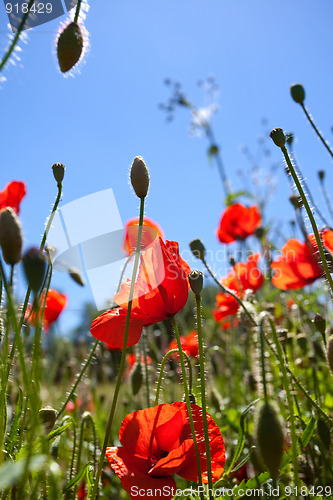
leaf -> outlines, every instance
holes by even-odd
[[[67,423],[56,429],[48,434],[48,440],[52,439],[61,434],[68,428],[72,425],[73,422],[71,421]]]
[[[257,490],[264,484],[271,480],[271,477],[269,472],[265,472],[247,481],[247,483],[244,479],[238,486],[233,489],[233,500],[238,500],[242,498],[244,498],[245,492],[249,490]],[[240,492],[240,494],[237,493]],[[260,498],[259,495],[258,498]]]
[[[20,425],[20,418],[22,413],[23,401],[23,394],[21,388],[19,388],[19,392],[17,398],[15,414],[14,415],[11,426],[8,436],[6,444],[6,451],[10,457],[14,452],[16,444],[17,444],[18,440]]]
[[[64,486],[63,491],[64,495],[67,492],[80,482],[83,478],[86,473],[87,469],[90,465],[89,461],[78,473],[75,477]]]
[[[312,416],[305,429],[302,434],[301,439],[302,447],[305,448],[308,444],[312,436],[316,426],[316,420],[314,416]]]

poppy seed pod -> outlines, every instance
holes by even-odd
[[[139,198],[144,198],[147,194],[149,186],[149,173],[146,165],[141,155],[134,158],[131,168],[130,177],[131,183],[136,194]]]
[[[270,132],[270,136],[273,141],[275,144],[276,145],[281,148],[284,147],[286,138],[285,137],[283,130],[284,129],[279,128],[275,128]]]
[[[52,167],[54,177],[58,184],[61,184],[63,180],[65,171],[65,167],[63,164],[59,163],[55,163]]]
[[[199,271],[193,271],[188,275],[188,279],[190,284],[191,289],[196,296],[200,296],[203,286],[203,273]]]
[[[2,249],[3,257],[6,263],[13,266],[18,263],[21,259],[22,241],[22,234],[20,222],[15,212],[12,208],[8,207],[1,210],[0,215],[0,244]]]
[[[205,261],[206,251],[205,247],[200,239],[194,239],[196,240],[192,240],[189,245],[192,252],[195,257],[203,261],[204,259]]]
[[[330,369],[333,374],[333,335],[331,335],[328,340],[327,345],[327,358]]]
[[[284,435],[277,415],[273,407],[269,403],[265,403],[260,409],[259,411],[256,429],[256,437],[262,459],[274,480],[278,478],[280,464],[283,452]]]
[[[291,95],[293,99],[296,103],[302,104],[305,98],[305,91],[303,86],[301,85],[303,84],[295,84],[290,87]]]
[[[45,275],[46,267],[46,257],[39,249],[35,248],[30,248],[24,255],[22,259],[25,275],[29,285],[35,294],[37,294],[43,283]]]
[[[81,29],[77,22],[72,22],[64,28],[59,37],[57,41],[57,52],[58,60],[61,72],[65,73],[69,71],[79,60],[81,56],[83,49],[84,41]]]

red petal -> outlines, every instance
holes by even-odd
[[[106,312],[97,317],[92,323],[90,331],[94,337],[107,343],[110,349],[123,349],[127,310],[121,308],[117,308]],[[134,345],[139,341],[144,323],[144,319],[133,312],[130,318],[128,338],[127,347]]]

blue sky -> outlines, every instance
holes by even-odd
[[[187,250],[190,239],[201,237],[209,249],[216,253],[221,248],[214,233],[224,206],[223,193],[216,168],[207,162],[207,142],[205,138],[189,137],[190,116],[186,109],[178,109],[172,122],[168,123],[158,105],[170,97],[170,89],[163,84],[166,77],[179,80],[189,98],[199,106],[205,105],[204,94],[196,82],[213,73],[220,88],[219,111],[213,118],[212,125],[234,190],[244,189],[244,178],[238,174],[241,169],[248,179],[249,164],[240,148],[245,144],[254,154],[258,149],[258,136],[277,126],[294,132],[297,159],[320,207],[328,215],[321,198],[316,174],[319,169],[326,170],[328,187],[332,186],[332,161],[306,122],[301,109],[290,97],[289,85],[302,81],[306,91],[306,104],[326,138],[331,141],[333,72],[331,63],[333,35],[332,27],[333,3],[328,0],[261,1],[191,0],[141,0],[91,0],[85,24],[89,34],[89,49],[84,63],[66,79],[58,70],[54,42],[59,26],[68,16],[28,31],[26,43],[20,42],[20,61],[7,67],[0,90],[1,110],[0,126],[2,151],[0,174],[0,190],[12,179],[26,181],[28,193],[22,205],[21,216],[27,246],[39,242],[44,223],[56,194],[56,187],[51,171],[52,164],[58,161],[66,165],[63,204],[111,186],[114,192],[123,223],[138,213],[138,201],[131,191],[128,180],[129,167],[134,156],[143,155],[151,173],[151,185],[145,214],[160,223],[167,239],[179,240],[181,251]],[[280,152],[267,139],[272,154],[261,166],[279,165],[275,172],[276,190],[273,198],[267,204],[266,221],[275,219],[287,239],[290,235],[288,222],[293,215],[287,198],[290,194]],[[91,298],[89,290],[78,289],[66,276],[57,275],[53,285],[69,294],[70,302],[62,322],[64,329],[78,321],[80,305]],[[0,50],[2,55],[8,44],[10,32],[4,7],[0,4]],[[259,177],[265,184],[264,171]],[[268,119],[264,128],[262,118]]]

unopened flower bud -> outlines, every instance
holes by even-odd
[[[324,170],[320,170],[319,172],[318,170],[318,176],[321,182],[322,181],[323,181],[325,176],[325,172]]]
[[[303,203],[301,198],[299,195],[295,194],[289,197],[289,200],[295,209],[300,209],[303,207]]]
[[[48,432],[50,432],[53,427],[56,420],[57,415],[57,411],[55,409],[48,405],[48,406],[44,407],[39,410],[39,417],[41,421],[45,426]]]
[[[130,176],[132,185],[135,192],[138,197],[142,198],[146,197],[148,191],[149,185],[149,173],[146,165],[141,155],[134,158],[131,168]]]
[[[79,285],[83,287],[85,284],[82,277],[80,272],[77,268],[71,267],[68,270],[70,277]]]
[[[260,409],[256,429],[256,436],[261,456],[273,479],[276,480],[278,477],[280,464],[283,453],[283,448],[284,436],[279,419],[273,407],[269,403],[265,403]]]
[[[281,148],[284,147],[285,143],[285,136],[283,130],[280,128],[275,128],[270,132],[270,136],[273,141],[275,144],[276,145]]]
[[[54,177],[58,184],[58,185],[62,183],[64,176],[65,171],[65,167],[63,164],[59,163],[55,163],[52,167]]]
[[[328,340],[327,345],[327,358],[330,369],[333,374],[333,335],[331,335]]]
[[[196,296],[200,296],[203,286],[203,273],[199,271],[192,271],[188,276],[189,281],[191,289]]]
[[[301,85],[303,84],[295,84],[290,87],[291,95],[293,99],[296,103],[302,104],[305,98],[305,91],[303,86]]]
[[[24,255],[22,259],[25,275],[29,285],[35,294],[37,294],[43,283],[45,275],[46,267],[46,259],[43,253],[39,249],[35,248],[30,248]]]
[[[21,259],[22,243],[22,234],[20,222],[16,214],[12,208],[8,207],[1,210],[0,215],[0,244],[2,249],[3,257],[6,263],[13,266],[18,263]]]
[[[143,382],[143,378],[142,365],[140,361],[137,361],[134,366],[131,373],[131,381],[132,391],[133,395],[136,395],[139,391],[141,387]]]
[[[321,315],[322,314],[316,313],[312,321],[314,325],[321,334],[325,342],[326,323],[326,319]]]
[[[61,72],[65,73],[71,69],[79,60],[81,56],[83,49],[84,41],[81,29],[77,22],[72,22],[64,28],[59,37],[57,43],[57,52],[58,60]]]
[[[189,245],[192,252],[195,257],[201,260],[204,260],[206,255],[206,250],[201,240],[199,239],[194,239],[196,240],[192,240]]]

